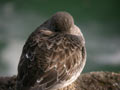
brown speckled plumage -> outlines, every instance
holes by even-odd
[[[32,86],[34,86],[34,84],[38,84],[40,86],[40,90],[48,90],[62,88],[70,84],[75,81],[80,74],[84,66],[86,59],[86,54],[84,37],[79,29],[75,24],[74,26],[74,21],[71,15],[65,12],[59,12],[55,14],[51,17],[51,18],[41,25],[30,35],[23,48],[22,54],[20,60],[18,67],[17,84],[16,88],[18,89],[16,90],[27,90]]]

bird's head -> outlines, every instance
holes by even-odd
[[[73,18],[69,13],[65,12],[58,12],[56,13],[52,16],[50,20],[51,22],[50,23],[53,29],[54,30],[56,31],[54,32],[65,32],[65,33],[70,31],[70,28],[74,25],[74,21]]]
[[[50,30],[54,32],[67,33],[74,35],[82,36],[81,30],[74,24],[74,19],[73,18],[69,13],[65,12],[58,12],[57,13],[56,12],[53,16],[41,25],[44,27],[46,27]]]

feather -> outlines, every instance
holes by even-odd
[[[58,13],[52,17],[54,22],[58,17],[58,21],[56,21],[56,23],[51,22],[51,25],[45,26],[50,23],[49,21],[46,22],[35,30],[29,37],[24,46],[23,49],[18,67],[17,84],[17,90],[23,90],[22,86],[23,87],[29,87],[29,88],[35,85],[36,84],[42,87],[44,90],[57,89],[61,87],[62,88],[70,84],[75,81],[80,74],[85,64],[86,58],[86,54],[84,37],[82,35],[79,29],[73,28],[71,29],[74,30],[79,30],[80,34],[72,34],[72,31],[70,31],[69,26],[70,28],[71,22],[70,24],[71,16],[68,14],[64,13]],[[57,23],[57,28],[54,29],[54,28],[51,28],[52,24],[55,28],[54,23],[56,25]],[[68,29],[68,33],[67,30],[64,33],[63,30],[59,32],[60,29]],[[62,28],[62,25],[64,26],[64,25],[68,23],[67,27]],[[65,16],[66,15],[68,15],[69,19]],[[64,24],[61,24],[63,22],[64,20]],[[61,22],[57,22],[60,21],[61,19]],[[55,29],[56,29],[58,30],[56,31]],[[61,16],[58,15],[60,14]]]

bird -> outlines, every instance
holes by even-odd
[[[85,65],[86,61],[86,53],[85,40],[83,35],[81,31],[78,26],[74,24],[74,20],[71,14],[67,12],[63,11],[59,11],[61,12],[57,12],[54,14],[47,20],[33,31],[28,38],[23,47],[22,53],[20,58],[18,66],[17,81],[16,86],[16,90],[30,90],[30,88],[32,88],[36,85],[37,85],[41,88],[36,90],[54,90],[66,87],[67,86],[74,82],[79,76],[81,73]]]

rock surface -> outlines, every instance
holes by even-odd
[[[61,90],[120,90],[120,73],[108,72],[91,72],[89,73],[81,74],[81,76],[76,80],[77,81],[73,83],[67,87],[62,89],[58,89]],[[10,77],[0,77],[0,90],[15,90],[16,76],[12,76]],[[37,90],[35,89],[30,89],[33,90]]]

